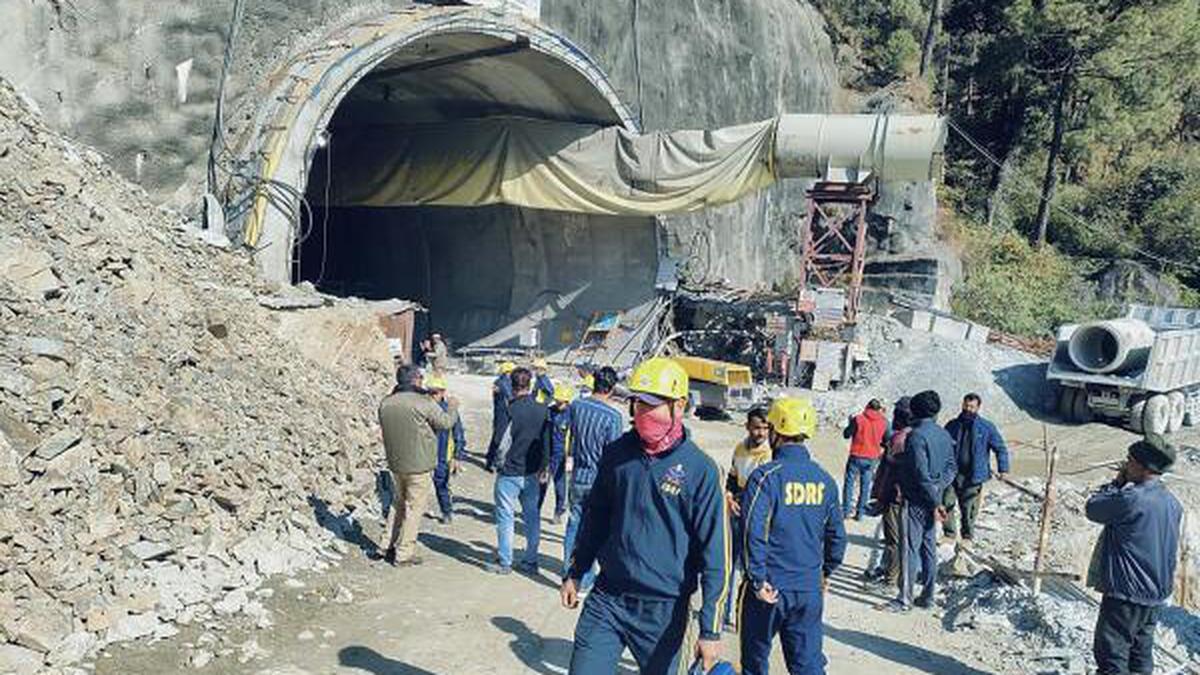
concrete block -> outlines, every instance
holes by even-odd
[[[973,322],[969,322],[969,329],[967,337],[968,341],[980,343],[986,343],[990,334],[990,328],[986,326]]]
[[[955,340],[966,340],[970,326],[968,323],[946,316],[938,315],[933,318],[932,333],[939,336]]]
[[[930,312],[923,310],[911,309],[902,317],[908,327],[918,330],[926,331],[930,331],[932,327],[933,316]]]

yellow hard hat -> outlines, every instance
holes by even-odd
[[[815,435],[816,427],[816,411],[812,403],[809,399],[785,397],[776,400],[772,403],[767,416],[767,421],[777,434],[788,437],[805,436],[810,438]]]
[[[555,385],[554,392],[554,400],[561,403],[569,403],[576,397],[577,393],[574,387],[565,384]]]
[[[588,374],[582,379],[583,386],[590,390],[594,389],[595,383],[595,379],[593,374]]]
[[[500,374],[509,374],[516,369],[516,364],[510,361],[507,361],[499,363],[498,370]]]
[[[536,369],[544,370],[548,369],[548,361],[544,358],[538,358],[533,361],[533,367]]]
[[[424,387],[428,390],[432,390],[443,391],[447,389],[447,385],[446,381],[442,376],[436,375],[430,375],[424,379]]]
[[[654,397],[666,399],[679,399],[687,397],[689,388],[688,375],[681,365],[671,359],[663,357],[656,357],[639,364],[630,377],[630,390],[636,394],[646,394]]]

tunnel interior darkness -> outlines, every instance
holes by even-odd
[[[527,344],[534,324],[540,346],[551,354],[576,343],[595,312],[626,311],[652,301],[658,259],[654,218],[571,214],[498,205],[471,208],[435,206],[334,207],[327,203],[328,187],[323,181],[311,180],[305,190],[312,214],[305,216],[294,257],[293,281],[309,281],[327,293],[373,299],[398,298],[418,301],[429,309],[429,327],[448,336],[455,345],[512,346]],[[570,65],[530,47],[527,41],[470,33],[439,34],[404,46],[369,73],[344,97],[327,128],[324,147],[316,152],[311,163],[327,175],[350,163],[382,161],[384,157],[338,154],[339,132],[391,134],[406,126],[510,115],[605,125],[620,124],[620,118],[604,95]]]

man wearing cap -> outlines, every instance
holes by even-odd
[[[385,560],[393,565],[408,566],[420,564],[421,560],[416,554],[416,542],[421,519],[429,499],[431,475],[437,464],[437,432],[451,429],[457,417],[457,401],[449,397],[446,410],[433,401],[426,392],[423,375],[417,366],[406,365],[397,370],[395,390],[381,402],[378,413],[382,431],[388,466],[394,481],[394,521]]]
[[[513,398],[510,375],[515,369],[516,365],[508,360],[499,364],[497,378],[493,381],[492,396],[493,404],[492,433],[487,450],[485,460],[485,469],[489,472],[494,472],[497,450],[509,426],[509,420],[508,408]]]
[[[901,572],[901,589],[899,598],[883,608],[906,613],[914,603],[919,608],[930,608],[933,602],[937,572],[937,518],[944,514],[941,504],[944,491],[952,481],[957,471],[953,438],[937,423],[936,418],[941,409],[941,400],[936,391],[926,390],[914,395],[910,404],[913,420],[898,467],[900,489],[904,501],[902,518],[904,562]],[[922,594],[913,601],[913,582],[922,584]]]
[[[437,465],[433,473],[433,481],[440,512],[439,522],[444,525],[450,524],[452,520],[452,497],[449,485],[451,475],[458,473],[458,460],[462,458],[466,450],[466,441],[463,426],[458,413],[454,412],[455,421],[451,430],[442,430],[437,433]],[[449,412],[446,396],[447,385],[444,378],[434,374],[426,379],[425,387],[443,410]]]
[[[767,416],[775,459],[755,469],[741,498],[745,529],[743,559],[747,578],[740,591],[739,623],[742,675],[767,675],[773,638],[780,633],[787,670],[794,675],[824,672],[822,613],[826,580],[842,563],[846,547],[846,538],[836,484],[828,473],[812,459],[804,443],[816,433],[816,411],[807,399],[783,398],[774,402]]]
[[[1103,487],[1087,501],[1086,510],[1088,519],[1103,526],[1088,574],[1088,585],[1103,595],[1094,635],[1093,651],[1099,675],[1125,673],[1150,674],[1154,671],[1153,654],[1155,628],[1159,609],[1171,595],[1176,566],[1182,509],[1180,503],[1161,480],[1161,475],[1170,469],[1176,458],[1175,450],[1162,436],[1149,434],[1130,446],[1127,459],[1114,480]]]
[[[560,595],[565,608],[579,606],[578,584],[598,558],[601,570],[594,589],[587,597],[577,624],[569,672],[573,675],[612,675],[625,648],[629,648],[643,675],[675,674],[690,613],[690,598],[699,586],[702,596],[696,654],[707,673],[719,660],[722,611],[728,588],[729,549],[727,516],[720,467],[694,444],[683,425],[689,381],[681,366],[668,358],[651,358],[636,367],[629,387],[634,396],[634,428],[604,449],[595,482],[584,506],[580,531]]]

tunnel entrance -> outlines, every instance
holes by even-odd
[[[343,98],[318,142],[309,167],[306,197],[312,211],[305,212],[292,256],[292,282],[309,281],[326,293],[375,299],[398,298],[418,301],[428,308],[429,329],[447,335],[455,345],[528,346],[532,343],[550,353],[576,345],[596,313],[633,310],[651,301],[658,263],[654,218],[583,215],[497,205],[476,207],[404,206],[339,207],[330,203],[327,177],[355,162],[388,166],[387,154],[339,153],[339,138],[349,135],[411,133],[415,127],[500,116],[516,116],[606,126],[624,123],[611,102],[571,65],[532,47],[528,38],[466,33],[443,33],[404,45],[366,75]]]

